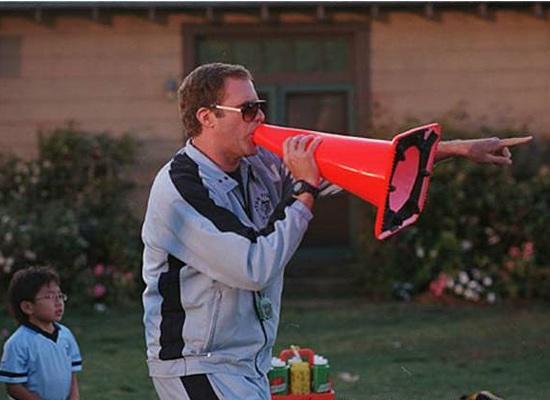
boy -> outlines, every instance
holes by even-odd
[[[16,272],[11,280],[8,292],[9,305],[20,326],[6,342],[0,364],[0,382],[6,383],[7,394],[16,400],[79,400],[79,391],[75,372],[80,371],[82,362],[78,346],[74,337],[68,328],[58,323],[62,317],[67,296],[60,291],[58,274],[52,269],[47,267],[32,267]]]

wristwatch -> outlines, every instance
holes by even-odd
[[[315,199],[319,193],[320,190],[318,188],[303,180],[299,180],[295,182],[294,183],[292,187],[292,193],[295,197],[303,193],[308,193],[312,194]]]

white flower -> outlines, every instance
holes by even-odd
[[[462,285],[458,284],[457,284],[454,286],[454,290],[455,294],[460,295],[464,292],[464,289]]]
[[[416,254],[418,258],[424,258],[425,254],[425,252],[423,248],[421,247],[417,247],[416,250]]]
[[[429,253],[430,258],[434,259],[436,258],[438,254],[438,250],[436,249],[431,249]]]
[[[472,272],[473,279],[478,280],[482,279],[481,278],[481,273],[479,269],[473,269]]]
[[[467,286],[468,286],[469,289],[475,290],[477,289],[479,285],[476,281],[472,280],[470,281],[469,281]]]
[[[493,282],[491,277],[487,276],[485,277],[484,277],[482,282],[484,286],[489,287],[491,286]]]
[[[0,220],[2,224],[6,224],[10,222],[10,217],[6,215],[5,215],[3,216],[2,216],[1,220]]]
[[[13,239],[13,234],[11,232],[7,232],[4,236],[4,241],[7,243],[11,243],[11,242]]]
[[[105,313],[103,312],[107,311],[107,306],[103,303],[97,303],[95,304],[94,305],[94,310],[99,313]]]
[[[465,284],[468,283],[469,279],[468,274],[466,272],[462,271],[459,274],[459,281],[461,284]]]
[[[474,295],[475,292],[468,288],[464,292],[464,297],[469,300],[473,299]]]
[[[14,264],[14,259],[10,257],[9,257],[5,260],[4,269],[3,267],[4,273],[9,274],[11,273],[13,264]]]
[[[495,293],[491,292],[489,294],[488,292],[486,299],[487,297],[487,302],[491,304],[495,303],[496,299],[496,297]]]
[[[25,250],[24,253],[24,257],[29,260],[31,260],[31,261],[36,259],[36,254],[30,250]]]
[[[446,287],[450,289],[452,289],[454,287],[455,283],[453,279],[452,278],[448,278],[446,283]]]
[[[467,240],[463,240],[461,243],[462,250],[465,251],[465,252],[470,250],[473,246],[472,242],[471,242]]]

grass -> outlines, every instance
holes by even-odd
[[[276,352],[292,344],[310,347],[327,357],[330,362],[338,400],[394,400],[459,399],[462,394],[484,389],[498,394],[507,400],[513,399],[546,400],[550,398],[550,309],[545,305],[483,307],[385,303],[381,304],[366,303],[361,300],[339,300],[335,301],[287,301],[284,306]],[[82,398],[91,400],[110,399],[124,400],[155,399],[154,390],[147,375],[140,307],[132,309],[117,309],[101,314],[68,310],[64,323],[71,327],[79,341],[84,358],[84,370],[80,376]],[[339,376],[343,371],[359,376],[359,380],[353,383],[343,381]],[[5,315],[0,315],[0,327],[14,328]]]

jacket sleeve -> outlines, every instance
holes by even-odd
[[[296,250],[312,217],[310,210],[298,201],[279,205],[266,228],[259,232],[242,224],[234,214],[227,210],[214,204],[212,200],[208,198],[203,200],[202,206],[193,206],[183,199],[173,202],[166,207],[161,213],[155,213],[146,217],[143,237],[145,245],[165,251],[208,276],[229,286],[255,291],[264,289],[273,278],[282,274],[286,265]]]

